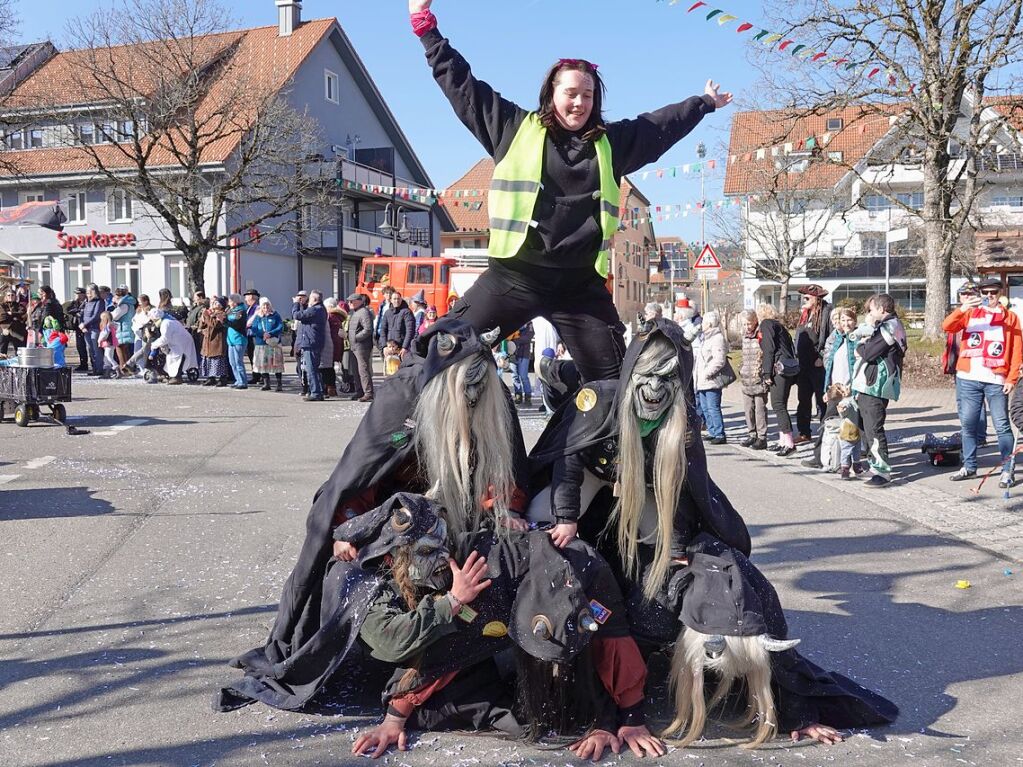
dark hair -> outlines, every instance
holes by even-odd
[[[207,297],[204,291],[196,291],[194,295],[197,298],[201,300],[207,298]]]
[[[595,66],[582,59],[568,61],[562,60],[551,67],[544,79],[539,96],[538,116],[541,123],[546,129],[562,129],[556,117],[553,101],[555,87],[561,73],[567,71],[578,71],[587,74],[592,78],[594,85],[593,101],[591,114],[582,129],[582,139],[594,142],[606,133],[606,128],[603,113],[603,100],[606,90],[603,82]]]
[[[47,300],[53,299],[55,298],[55,294],[52,288],[48,285],[44,285],[39,288],[40,295],[45,296]]]
[[[884,310],[886,314],[895,314],[895,301],[891,295],[884,293],[879,293],[871,296],[867,301],[867,305],[875,305]]]

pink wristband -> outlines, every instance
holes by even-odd
[[[437,20],[435,15],[428,9],[411,14],[411,23],[414,32],[419,38],[437,27]]]

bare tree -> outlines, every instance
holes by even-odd
[[[0,0],[0,48],[8,48],[15,45],[15,40],[20,21],[14,8],[13,0]],[[0,94],[0,127],[0,140],[6,149],[10,133],[15,130],[21,130],[26,126],[16,114],[8,114],[7,103],[10,96],[10,89],[9,85]],[[16,175],[17,167],[15,163],[11,162],[10,155],[6,152],[0,150],[0,175],[7,176]]]
[[[799,178],[814,165],[823,162],[819,153],[805,151],[760,165],[749,174],[747,189],[750,196],[741,215],[734,215],[734,209],[723,208],[715,212],[711,219],[715,234],[744,256],[741,260],[742,277],[779,283],[781,287],[780,311],[787,311],[788,286],[792,278],[805,272],[805,264],[811,262],[818,265],[830,258],[830,253],[819,254],[819,247],[836,216],[841,214],[838,195],[831,189],[807,189],[799,186]]]
[[[208,254],[235,239],[242,244],[302,228],[302,210],[330,205],[329,180],[319,176],[323,158],[309,155],[319,143],[311,121],[287,103],[288,85],[272,87],[265,71],[244,54],[244,33],[230,31],[231,21],[217,0],[122,0],[74,24],[77,61],[70,71],[82,102],[69,114],[66,104],[52,104],[51,122],[63,124],[62,143],[85,157],[105,184],[144,204],[147,214],[188,263],[191,289],[204,289],[204,268]],[[225,157],[224,147],[234,148]]]
[[[886,136],[867,158],[847,166],[867,191],[886,196],[892,205],[916,219],[922,233],[926,286],[924,330],[927,337],[941,338],[941,322],[949,301],[949,283],[955,252],[978,226],[978,201],[986,185],[986,172],[1000,170],[1006,151],[1020,151],[1009,121],[1018,117],[1020,102],[1012,97],[1018,86],[1011,67],[1023,55],[1023,0],[788,0],[774,3],[773,12],[787,39],[797,39],[806,50],[828,54],[808,78],[807,63],[784,68],[784,57],[761,58],[763,69],[778,98],[800,115],[823,115],[853,104],[862,106],[862,120],[885,115],[891,122]],[[920,208],[899,199],[893,189],[895,167],[906,162],[919,167],[924,199]]]

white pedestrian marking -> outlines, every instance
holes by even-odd
[[[113,436],[122,433],[127,430],[139,425],[143,425],[149,421],[146,419],[130,419],[121,424],[111,426],[108,430],[102,431],[93,431],[94,436]]]
[[[56,460],[56,456],[44,456],[26,462],[25,467],[28,470],[33,470],[41,468]]]
[[[19,479],[21,475],[0,475],[0,485],[8,483],[13,481]]]

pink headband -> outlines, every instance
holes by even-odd
[[[582,59],[563,58],[558,60],[558,66],[582,66],[594,72],[598,70],[599,66],[595,64]]]

